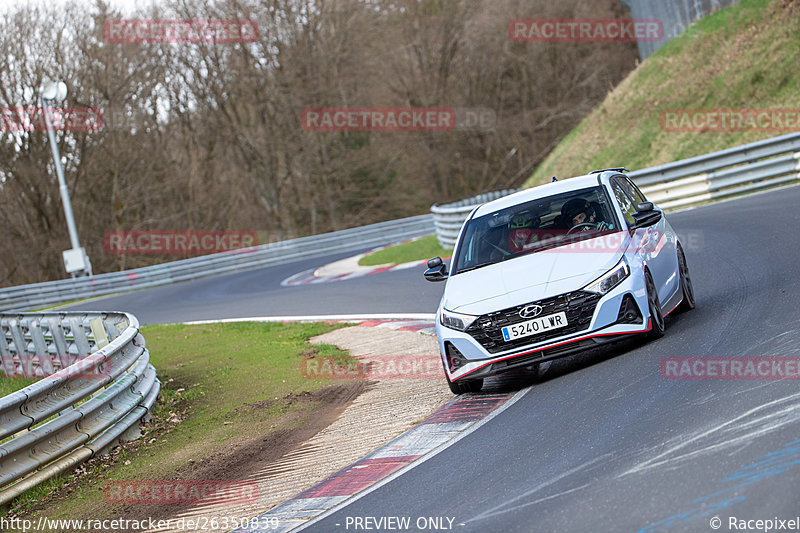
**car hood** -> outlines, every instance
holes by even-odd
[[[474,315],[478,315],[535,301],[580,289],[590,283],[615,266],[621,258],[629,240],[627,232],[615,233],[616,238],[609,240],[608,236],[585,240],[571,245],[540,251],[453,276],[448,279],[442,306],[449,310]]]

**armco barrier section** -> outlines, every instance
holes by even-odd
[[[0,313],[0,347],[1,379],[38,378],[33,384],[0,399],[0,506],[48,478],[64,472],[120,442],[139,438],[139,422],[147,419],[160,390],[160,382],[152,365],[136,317],[126,313]]]
[[[637,42],[640,58],[643,61],[672,39],[684,32],[689,25],[716,10],[738,3],[738,0],[621,0],[629,8],[633,19],[655,19],[661,22],[664,30],[662,38],[656,41],[642,40]]]
[[[792,133],[684,160],[635,171],[628,174],[647,197],[662,209],[668,210],[702,204],[713,200],[795,182],[800,178],[800,133]],[[452,248],[463,223],[474,208],[479,205],[515,191],[511,190],[476,197],[445,205],[435,205],[431,208],[439,242],[446,248]]]
[[[800,178],[800,133],[792,133],[692,158],[632,172],[629,175],[647,197],[665,210],[696,205],[717,199],[793,182]]]
[[[508,195],[516,192],[516,188],[482,194],[463,200],[443,205],[435,205],[430,208],[434,216],[434,222],[438,241],[442,247],[450,249],[454,247],[457,237],[464,222],[471,212],[478,206],[482,204]]]
[[[109,294],[117,292],[151,287],[223,273],[229,273],[260,267],[327,255],[338,252],[360,249],[431,234],[434,230],[432,214],[418,216],[318,235],[262,245],[246,249],[202,256],[124,271],[79,278],[17,286],[0,289],[0,310],[24,310],[79,299]]]

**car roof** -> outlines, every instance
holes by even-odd
[[[540,198],[552,196],[558,194],[596,186],[600,183],[607,183],[612,176],[621,174],[616,171],[605,171],[598,173],[594,173],[553,182],[526,189],[481,205],[474,213],[474,217],[482,216],[500,210]]]

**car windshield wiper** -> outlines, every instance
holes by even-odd
[[[483,263],[466,268],[462,269],[460,269],[455,273],[462,273],[470,271],[497,263],[497,261],[489,261]]]

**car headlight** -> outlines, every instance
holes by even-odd
[[[443,308],[440,317],[440,322],[443,326],[460,331],[464,331],[479,317],[477,316],[453,312]]]
[[[623,258],[617,265],[595,281],[586,286],[583,290],[596,293],[603,295],[607,293],[630,275],[630,268],[625,259]]]

